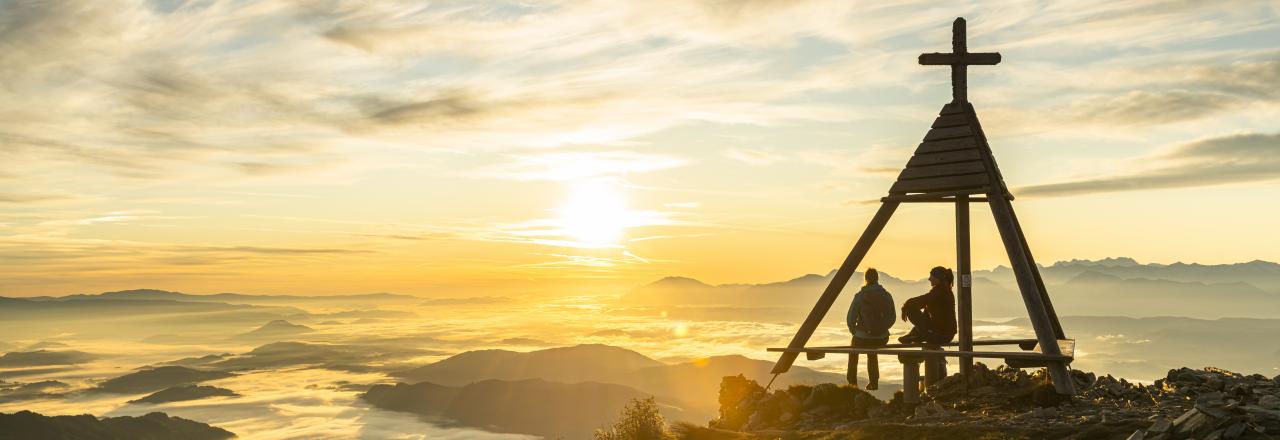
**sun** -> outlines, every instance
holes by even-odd
[[[626,229],[633,221],[635,216],[628,208],[625,195],[610,182],[592,179],[574,183],[564,203],[559,210],[559,224],[563,235],[571,239],[579,246],[593,248],[617,247],[624,237]]]

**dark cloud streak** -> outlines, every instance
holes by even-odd
[[[1064,182],[1027,186],[1014,192],[1020,196],[1035,197],[1050,197],[1112,192],[1180,188],[1280,180],[1280,134],[1239,134],[1196,141],[1178,146],[1166,152],[1134,160],[1136,164],[1157,163],[1155,167],[1118,175],[1082,179]]]

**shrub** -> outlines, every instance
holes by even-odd
[[[620,417],[610,429],[598,429],[593,437],[597,440],[671,440],[675,438],[659,412],[656,402],[652,396],[644,399],[632,399],[622,411]]]

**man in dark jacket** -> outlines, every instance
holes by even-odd
[[[889,336],[888,330],[896,321],[892,296],[878,282],[878,270],[869,267],[864,276],[866,283],[854,297],[847,316],[847,324],[853,335],[851,346],[855,348],[876,348],[886,346]],[[868,382],[867,390],[878,390],[879,371],[877,354],[869,353],[867,357]],[[848,362],[847,379],[850,384],[857,387],[858,353],[850,353]]]
[[[942,344],[950,342],[954,337],[957,331],[954,293],[951,291],[955,276],[951,270],[943,267],[936,267],[931,270],[929,279],[932,287],[928,293],[906,300],[902,307],[902,318],[913,324],[912,331],[898,339],[905,344]]]

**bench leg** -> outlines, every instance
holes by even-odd
[[[925,387],[931,386],[946,377],[945,368],[945,358],[940,356],[930,356],[925,359],[924,382]],[[929,350],[942,350],[942,346],[925,346],[924,349]]]
[[[920,362],[904,361],[903,366],[903,375],[904,379],[903,388],[903,399],[904,403],[913,404],[919,403],[920,399]]]
[[[946,369],[945,358],[941,357],[932,357],[925,362],[925,385],[926,387],[934,385],[946,377]]]

